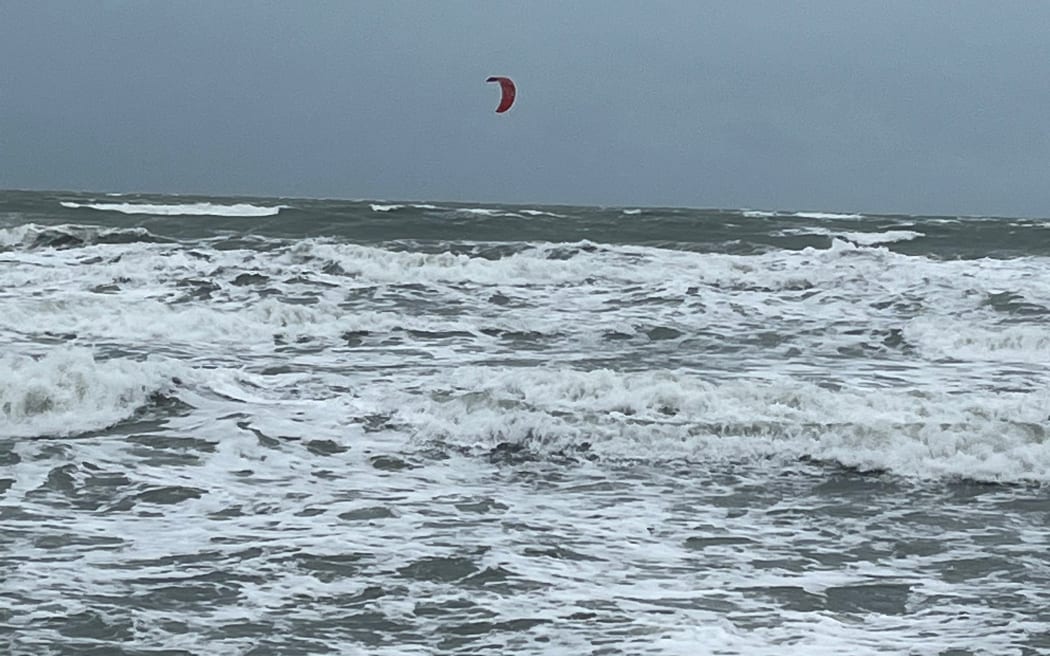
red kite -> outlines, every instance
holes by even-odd
[[[502,94],[500,104],[496,109],[496,113],[502,113],[507,111],[512,105],[516,96],[516,89],[515,85],[511,79],[507,77],[497,76],[488,77],[486,82],[499,82]]]

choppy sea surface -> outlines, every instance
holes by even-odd
[[[514,654],[1045,654],[1050,648],[1050,219],[890,216],[793,211],[564,207],[22,192],[0,194],[0,652],[13,655]]]

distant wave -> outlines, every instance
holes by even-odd
[[[795,212],[792,216],[800,218],[825,219],[858,219],[863,218],[863,215],[854,213],[839,213],[817,212]]]
[[[441,208],[435,205],[427,204],[412,204],[408,205],[402,204],[390,204],[370,203],[370,209],[374,212],[395,212],[409,207],[417,209],[436,210]]]
[[[448,210],[454,216],[462,217],[465,215],[473,217],[515,218],[524,218],[525,214],[520,213],[506,209],[489,208],[479,207],[454,207],[450,208],[441,208]]]
[[[112,211],[128,214],[140,214],[174,216],[182,215],[205,216],[256,217],[277,215],[285,206],[258,206],[242,203],[228,205],[208,203],[168,204],[114,203],[80,203],[64,201],[60,203],[65,208],[78,209],[83,208],[104,211]]]
[[[544,216],[556,218],[569,218],[565,215],[545,211],[530,209],[524,209],[520,212],[526,215],[535,217],[538,216]]]
[[[805,218],[814,219],[862,219],[864,215],[856,213],[813,212],[796,212],[792,213],[764,210],[740,209],[742,215],[749,218],[762,218],[785,217]]]

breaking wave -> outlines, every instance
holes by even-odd
[[[0,355],[0,369],[6,373],[0,380],[0,437],[29,437],[70,436],[111,426],[130,417],[149,403],[153,395],[171,391],[174,384],[171,368],[154,362],[123,359],[97,360],[90,350],[82,348],[60,348],[38,357]]]

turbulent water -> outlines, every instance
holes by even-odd
[[[859,215],[816,212],[556,207],[0,192],[0,649],[12,655],[513,654],[1041,654],[1050,648],[1050,220]]]

